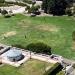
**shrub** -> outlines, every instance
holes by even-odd
[[[63,71],[61,71],[56,74],[57,75],[65,75],[65,72]]]
[[[4,0],[0,0],[0,3],[4,3],[6,1]]]
[[[19,44],[11,45],[14,47],[16,47],[24,49],[38,53],[42,53],[51,55],[51,47],[43,43],[31,43],[26,46],[26,47]]]
[[[32,4],[32,1],[30,0],[23,0],[23,2],[30,4]]]
[[[40,5],[37,5],[36,8],[39,9],[40,9]]]
[[[72,66],[75,70],[75,62]]]
[[[26,4],[22,3],[15,3],[16,5],[23,6],[28,6]]]
[[[73,41],[75,41],[75,31],[73,31],[72,36]]]
[[[5,10],[3,10],[2,9],[1,14],[5,16],[5,15],[9,13]]]
[[[1,10],[0,8],[0,12],[1,14]]]
[[[43,9],[45,13],[50,14],[56,15],[60,16],[65,14],[65,10],[67,6],[68,1],[67,3],[67,1],[69,0],[43,0],[42,6],[42,10]]]
[[[40,6],[32,6],[31,8],[32,12],[35,12],[39,10]]]
[[[66,8],[66,13],[68,16],[72,16],[73,14],[72,15],[72,10],[70,8]]]
[[[25,10],[29,10],[30,8],[30,6],[26,6]]]
[[[28,13],[32,13],[38,15],[42,14],[39,12],[40,5],[39,7],[39,5],[37,6],[32,5],[32,7],[28,9]]]
[[[11,6],[13,4],[9,4],[5,2],[6,3],[0,3],[0,7],[7,6]]]
[[[30,9],[32,14],[33,13],[36,11],[37,11],[35,7],[36,6],[32,6]]]
[[[12,5],[12,4],[22,6],[28,6],[24,3],[14,2],[9,1],[11,2],[5,2],[5,4]]]
[[[26,49],[34,52],[39,53],[49,54],[50,56],[51,52],[51,47],[43,43],[32,43],[28,45],[27,44]]]
[[[42,13],[40,11],[36,11],[35,13],[34,11],[34,14],[39,15]]]
[[[3,17],[8,18],[12,17],[11,16],[10,14],[7,14]]]

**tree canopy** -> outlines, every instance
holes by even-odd
[[[44,12],[49,14],[52,13],[54,15],[63,15],[65,12],[66,6],[67,8],[67,4],[66,0],[43,0],[43,4],[42,7],[44,10]]]
[[[42,53],[51,55],[51,47],[46,44],[42,43],[43,42],[39,42],[37,43],[31,43],[26,46],[26,49],[37,53]]]
[[[0,0],[0,3],[4,3],[6,1],[4,0]]]

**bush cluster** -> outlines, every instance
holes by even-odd
[[[0,3],[0,7],[3,6],[9,6],[9,4],[5,3]]]
[[[40,15],[41,13],[39,10],[40,6],[39,5],[37,6],[32,5],[31,9],[29,5],[28,7],[27,5],[26,10],[28,10],[28,13],[32,13],[36,15]]]
[[[23,2],[25,2],[29,4],[32,4],[32,0],[23,0]]]
[[[30,10],[30,6],[26,6],[25,10]]]
[[[27,5],[23,3],[13,2],[5,2],[5,4],[6,4],[10,5],[8,4],[13,5],[11,4],[22,6],[27,6]]]
[[[0,8],[0,12],[1,14],[1,10]]]
[[[75,62],[72,66],[75,70]]]
[[[73,15],[72,10],[70,8],[66,8],[66,15],[71,16]]]
[[[5,10],[1,10],[1,14],[4,15],[8,14],[9,13]]]
[[[8,18],[12,17],[11,16],[10,14],[7,14],[3,17]]]
[[[9,14],[7,10],[1,10],[0,8],[0,13],[6,18],[8,18],[12,16],[14,16],[14,14],[10,14],[13,12],[11,11],[9,11]]]
[[[72,38],[74,42],[75,40],[75,31],[72,32]]]
[[[42,9],[43,9],[45,13],[50,14],[56,15],[60,16],[65,14],[65,10],[67,5],[66,0],[43,0]]]
[[[43,43],[32,43],[28,45],[27,44],[26,49],[37,53],[42,53],[51,55],[51,47]]]
[[[31,43],[26,46],[27,47],[17,44],[11,46],[15,47],[18,47],[19,48],[28,50],[34,52],[38,53],[42,53],[46,54],[51,55],[51,47],[43,43]]]
[[[0,3],[4,3],[6,1],[4,0],[0,0]]]

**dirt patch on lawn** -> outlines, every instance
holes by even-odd
[[[38,29],[47,31],[54,32],[58,32],[59,30],[60,29],[56,26],[50,25],[51,26],[45,25],[44,25],[37,26]]]
[[[5,37],[9,37],[15,35],[16,35],[16,31],[9,31],[11,32],[7,32],[2,35]]]
[[[72,20],[75,20],[75,17],[72,17]]]
[[[65,20],[71,21],[73,19],[69,18]]]

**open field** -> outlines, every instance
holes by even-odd
[[[61,17],[29,17],[22,15],[19,14],[10,18],[8,18],[0,17],[0,43],[11,45],[16,44],[20,44],[24,46],[29,45],[27,44],[34,42],[32,43],[39,42],[43,42],[49,45],[50,47],[51,45],[52,51],[52,52],[63,56],[67,58],[74,59],[75,59],[75,49],[72,40],[72,32],[75,31],[75,18],[73,17],[59,16]]]
[[[37,60],[32,59],[28,61],[21,66],[17,68],[7,65],[1,66],[0,69],[0,75],[43,75],[45,73],[45,69],[48,67],[52,67],[53,65],[54,64],[44,62]]]

